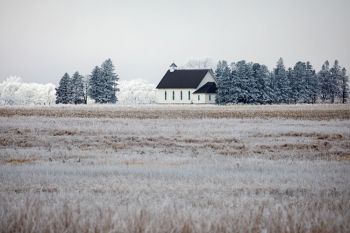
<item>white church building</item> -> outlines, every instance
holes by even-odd
[[[157,86],[156,102],[160,104],[215,104],[216,92],[217,91],[215,75],[211,69],[177,69],[177,66],[173,63],[170,68],[166,73]]]

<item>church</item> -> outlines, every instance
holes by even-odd
[[[176,64],[172,63],[169,69],[156,87],[157,91],[156,102],[160,104],[215,104],[216,92],[217,91],[215,75],[211,69],[178,69]]]

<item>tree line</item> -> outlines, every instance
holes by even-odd
[[[217,95],[216,100],[217,104],[237,103],[258,104],[264,104],[283,103],[287,104],[294,103],[309,103],[324,102],[334,103],[338,101],[342,103],[346,103],[349,97],[348,77],[346,73],[346,69],[341,67],[337,59],[331,68],[328,60],[322,65],[322,69],[318,72],[314,70],[310,62],[298,62],[291,68],[286,68],[281,57],[271,73],[266,66],[257,63],[247,62],[243,60],[230,65],[224,60],[218,62],[215,72],[217,79]]]
[[[61,79],[59,85],[56,89],[56,104],[86,104],[88,95],[92,99],[97,103],[116,103],[117,99],[116,92],[120,90],[117,87],[119,78],[115,71],[115,68],[111,60],[112,59],[108,59],[102,63],[101,67],[95,66],[90,75],[85,77],[79,74],[79,72],[75,72],[71,78],[66,72]]]

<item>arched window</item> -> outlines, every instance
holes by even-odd
[[[172,94],[173,100],[175,100],[175,91],[173,91]]]
[[[167,92],[165,90],[165,100],[167,100]]]
[[[191,93],[192,92],[188,91],[188,100],[191,100]]]
[[[181,90],[180,92],[180,100],[184,99],[183,98],[183,94]]]

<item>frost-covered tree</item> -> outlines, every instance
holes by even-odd
[[[83,82],[84,99],[84,104],[87,104],[88,95],[89,87],[89,81],[90,77],[91,76],[87,75],[82,78]]]
[[[79,72],[75,72],[72,77],[71,84],[72,95],[71,102],[75,104],[83,104],[84,102],[84,98],[85,94],[84,93],[84,89],[83,76],[80,75]]]
[[[96,66],[95,67],[90,75],[89,82],[88,95],[89,95],[91,99],[95,100],[95,102],[99,103],[103,102],[104,94],[104,84],[102,78],[102,72],[100,67]]]
[[[330,99],[330,91],[329,93],[330,87],[330,76],[329,63],[330,62],[326,61],[325,62],[322,66],[321,70],[318,72],[317,77],[319,84],[319,96],[322,102],[324,102],[329,99]]]
[[[253,74],[254,80],[255,80],[253,89],[254,97],[254,102],[257,103],[263,104],[272,103],[273,99],[273,91],[271,87],[271,84],[270,73],[268,69],[265,65],[261,65],[257,63],[255,63],[252,68],[253,70]]]
[[[291,93],[290,94],[291,90],[290,84],[285,66],[284,65],[283,60],[284,59],[280,58],[277,63],[276,67],[273,72],[272,74],[273,82],[273,89],[275,98],[275,102],[280,103],[288,103]]]
[[[292,102],[297,103],[302,101],[302,96],[305,91],[304,89],[303,82],[304,78],[305,80],[306,72],[306,66],[305,62],[302,62],[298,61],[291,72],[290,82],[291,88],[291,98]]]
[[[156,93],[155,85],[152,84],[140,79],[135,79],[137,80],[121,80],[119,84],[119,88],[120,90],[118,94],[118,104],[127,105],[148,104],[150,104],[155,103]]]
[[[301,94],[302,102],[307,103],[315,103],[317,100],[318,95],[319,91],[319,85],[316,73],[312,66],[310,62],[306,62],[306,73],[304,77],[303,76],[302,84],[303,88],[302,90],[303,92]]]
[[[59,83],[59,85],[56,89],[56,104],[67,104],[72,103],[72,96],[71,81],[70,77],[66,72],[61,79]]]
[[[55,86],[50,83],[46,84],[32,83],[26,83],[19,77],[10,77],[0,83],[0,105],[49,105],[55,103]]]
[[[294,98],[293,88],[292,88],[294,84],[293,75],[293,68],[289,67],[287,71],[287,75],[289,86],[289,90],[288,103],[292,103],[293,102]],[[276,97],[273,98],[276,99]]]
[[[247,62],[243,60],[233,64],[232,77],[232,83],[230,87],[229,94],[229,96],[230,102],[235,103],[253,103],[255,98],[252,94],[251,88],[254,86],[252,63],[245,63]]]
[[[200,59],[192,59],[187,62],[183,67],[183,68],[188,69],[214,69],[215,65],[215,64],[211,58],[204,58]]]
[[[342,72],[341,68],[338,61],[336,59],[333,66],[330,70],[330,76],[329,89],[330,99],[331,103],[334,103],[337,96],[338,97],[340,95],[341,91],[340,84]]]
[[[101,68],[97,66],[94,68],[90,76],[89,83],[89,90],[88,92],[90,97],[97,103],[116,103],[117,99],[116,92],[120,91],[117,87],[118,83],[116,82],[119,80],[117,74],[115,73],[115,69],[111,59],[107,59],[101,66]]]
[[[219,104],[224,104],[228,103],[229,99],[228,100],[229,91],[231,83],[231,70],[226,61],[224,60],[218,62],[217,67],[215,71],[215,75],[217,80],[217,88],[216,103]]]
[[[115,103],[117,102],[117,98],[116,94],[119,90],[117,87],[118,83],[116,82],[119,80],[118,76],[115,72],[115,69],[111,59],[107,59],[101,66],[101,72],[102,80],[104,84],[104,96],[100,99],[102,99],[102,103]]]
[[[339,99],[340,97],[341,101],[343,104],[347,102],[347,100],[349,97],[349,92],[348,77],[346,73],[346,69],[344,68],[343,68],[341,73],[340,82],[340,94]]]
[[[217,79],[217,104],[236,103],[258,103],[262,104],[271,103],[316,103],[320,98],[322,102],[329,101],[333,103],[338,99],[345,104],[349,96],[349,91],[348,78],[346,74],[346,69],[341,68],[337,60],[331,69],[327,60],[317,74],[310,62],[297,62],[293,68],[286,69],[281,58],[277,62],[276,67],[271,74],[266,66],[255,63],[249,63],[242,61],[231,64],[231,73],[226,61],[220,61],[215,71]]]

